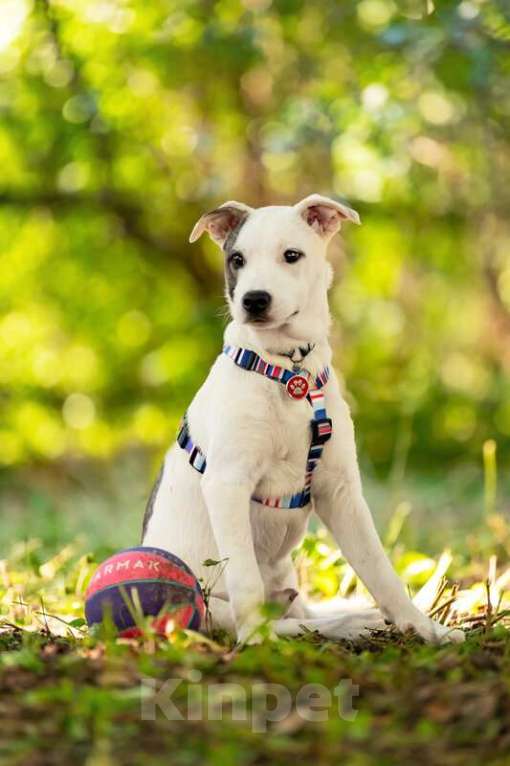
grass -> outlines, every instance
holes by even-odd
[[[461,554],[445,552],[436,560],[407,548],[398,540],[402,521],[396,514],[386,536],[395,566],[414,594],[419,591],[437,618],[451,625],[463,624],[469,637],[463,646],[428,647],[412,635],[403,636],[392,630],[375,634],[358,645],[326,641],[314,633],[297,640],[280,639],[239,650],[229,637],[177,631],[162,639],[148,633],[139,641],[120,640],[106,630],[92,635],[83,624],[83,593],[97,562],[94,554],[84,552],[81,543],[67,545],[48,558],[45,546],[35,540],[16,544],[0,567],[0,716],[3,722],[0,749],[3,764],[38,766],[81,763],[91,766],[118,764],[265,764],[313,763],[386,764],[424,762],[445,765],[506,763],[510,740],[510,601],[506,594],[510,570],[497,564],[508,560],[510,529],[504,517],[492,512],[479,536],[466,543]],[[296,558],[304,585],[313,598],[339,592],[346,596],[363,593],[362,587],[323,531],[308,536]],[[173,687],[161,697],[163,708],[177,709],[185,720],[169,720],[153,698],[168,678]],[[304,704],[300,695],[305,684],[319,684],[319,698]],[[220,706],[220,691],[233,695],[234,702]],[[312,720],[317,705],[324,720]],[[444,578],[447,569],[456,582]]]
[[[238,653],[181,634],[170,641],[138,646],[57,638],[40,633],[30,634],[14,631],[3,635],[2,692],[2,718],[9,740],[3,742],[5,763],[42,764],[183,764],[288,764],[297,759],[305,763],[404,764],[416,761],[441,764],[505,764],[510,743],[510,696],[508,688],[509,662],[507,632],[501,625],[488,631],[476,629],[462,648],[423,646],[413,639],[368,642],[360,649],[321,641],[313,637],[248,648]],[[168,721],[162,714],[154,720],[141,720],[140,683],[145,678],[181,681],[171,699],[184,714],[190,690],[196,693],[198,676],[202,685],[235,683],[237,689],[246,689],[248,721],[233,721],[227,712],[221,720]],[[331,690],[347,678],[360,689],[354,700],[355,718],[343,719],[333,707],[324,722],[308,722],[293,710],[279,720],[254,725],[267,705],[253,691],[255,684],[283,684],[295,699],[304,682],[320,684]]]
[[[242,766],[301,763],[391,766],[420,763],[450,766],[507,765],[510,741],[510,524],[498,508],[494,454],[484,451],[484,491],[476,493],[476,474],[462,474],[448,481],[415,483],[407,498],[402,486],[378,499],[377,507],[393,508],[384,517],[382,536],[398,573],[425,610],[445,624],[464,627],[467,639],[463,645],[428,646],[412,634],[402,635],[390,628],[355,644],[327,641],[315,633],[296,639],[265,640],[261,645],[239,649],[228,635],[175,631],[162,639],[147,629],[142,640],[119,639],[108,627],[89,633],[83,619],[83,595],[95,566],[116,548],[132,544],[144,490],[130,460],[110,471],[107,488],[101,468],[70,466],[66,486],[45,475],[31,475],[0,489],[4,505],[22,510],[0,520],[2,539],[18,539],[0,562],[0,762],[9,766],[152,764]],[[307,536],[295,558],[303,587],[311,598],[364,596],[364,589],[323,530],[315,529]],[[456,505],[457,532],[447,513],[448,504]],[[435,557],[441,535],[452,546]],[[369,484],[369,493],[377,494],[377,486]],[[454,497],[448,501],[446,485]]]

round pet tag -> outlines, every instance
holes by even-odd
[[[303,399],[308,393],[309,389],[309,385],[307,379],[303,375],[297,374],[290,378],[286,385],[287,392],[291,398],[298,400]]]

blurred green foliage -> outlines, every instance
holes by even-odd
[[[332,291],[337,365],[345,375],[364,456],[381,469],[410,462],[422,467],[479,459],[484,440],[494,438],[507,458],[510,433],[510,89],[510,17],[506,0],[427,0],[324,0],[317,4],[287,0],[2,0],[0,34],[0,465],[47,462],[78,455],[106,458],[134,444],[160,451],[172,438],[178,419],[218,351],[223,324],[222,265],[210,242],[189,246],[186,237],[202,211],[235,197],[253,205],[294,201],[314,191],[345,196],[360,212],[365,226],[346,233],[345,248],[332,255],[339,277]]]

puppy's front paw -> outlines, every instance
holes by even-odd
[[[453,628],[449,628],[449,627],[438,623],[434,621],[432,621],[434,625],[438,643],[444,644],[445,643],[461,643],[465,641],[465,635],[463,629]]]
[[[439,644],[451,642],[456,643],[461,643],[466,639],[463,631],[459,629],[452,629],[433,620],[417,610],[413,614],[395,619],[395,623],[399,630],[403,632],[412,628],[421,638],[430,643]]]

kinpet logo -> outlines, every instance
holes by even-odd
[[[229,682],[211,683],[197,669],[192,669],[182,677],[163,680],[150,677],[142,677],[140,686],[141,720],[152,721],[162,717],[170,721],[218,721],[225,720],[250,722],[252,731],[258,733],[267,731],[270,726],[289,719],[301,718],[305,722],[324,722],[334,717],[347,721],[355,720],[357,713],[353,705],[353,698],[359,696],[359,686],[354,684],[351,679],[341,679],[333,689],[317,683],[306,684],[293,692],[284,685],[276,683],[255,682],[247,684]]]

